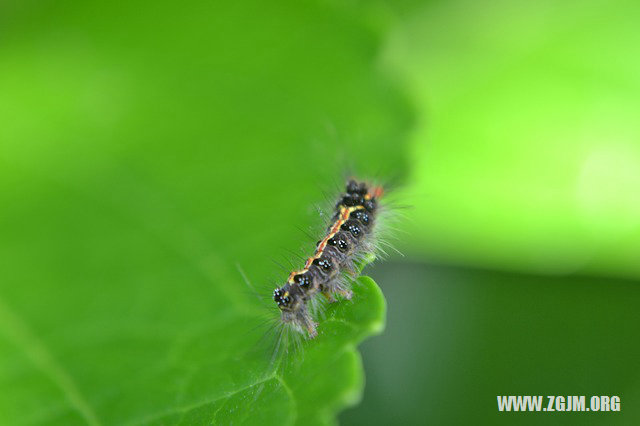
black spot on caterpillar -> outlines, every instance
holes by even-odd
[[[354,271],[354,262],[361,256],[373,250],[370,238],[373,233],[376,222],[379,200],[385,192],[381,186],[370,186],[363,182],[350,180],[335,207],[335,214],[324,238],[317,243],[315,253],[307,259],[303,269],[291,272],[287,281],[284,285],[273,292],[273,298],[280,310],[282,322],[290,325],[302,332],[306,331],[311,339],[317,336],[317,324],[312,317],[309,305],[313,298],[322,295],[331,302],[335,301],[335,294],[350,300],[352,294],[348,282],[343,277],[344,271]]]

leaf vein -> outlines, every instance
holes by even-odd
[[[72,406],[90,426],[97,426],[101,424],[95,412],[81,393],[73,379],[57,361],[38,336],[31,331],[26,323],[22,320],[0,299],[0,324],[8,337],[14,341],[26,354],[31,361],[57,385]]]

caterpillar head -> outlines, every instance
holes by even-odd
[[[300,290],[298,286],[291,286],[286,283],[283,287],[275,289],[273,294],[273,298],[282,313],[282,318],[284,322],[288,322],[292,321],[296,311],[298,311],[304,304]]]

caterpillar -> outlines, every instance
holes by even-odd
[[[300,332],[306,331],[310,339],[317,337],[317,323],[313,320],[309,303],[318,295],[323,295],[330,302],[336,301],[334,295],[339,295],[346,299],[352,299],[349,281],[343,278],[343,272],[354,272],[354,261],[367,252],[373,251],[371,240],[376,223],[379,200],[384,194],[383,186],[370,186],[364,182],[349,180],[344,191],[335,207],[335,213],[323,239],[317,242],[316,249],[313,255],[307,259],[302,269],[291,272],[285,284],[273,291],[273,299],[280,310],[282,323],[291,325]]]

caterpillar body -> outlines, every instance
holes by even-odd
[[[350,180],[335,207],[335,213],[323,239],[318,242],[314,254],[307,259],[302,269],[291,272],[286,283],[273,291],[273,298],[281,312],[282,323],[290,324],[299,331],[308,333],[309,339],[317,336],[317,324],[313,319],[309,304],[315,297],[321,294],[330,302],[334,302],[336,294],[350,300],[352,294],[348,280],[344,279],[343,272],[354,272],[354,261],[364,254],[373,251],[371,240],[376,223],[379,200],[385,192],[381,186],[370,186],[366,183]]]

